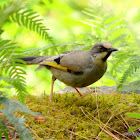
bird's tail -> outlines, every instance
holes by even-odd
[[[28,57],[16,58],[17,59],[23,60],[27,65],[37,65],[50,57],[52,56],[26,56]]]
[[[18,58],[14,58],[18,60],[23,60],[25,63],[25,65],[37,65],[45,60],[50,57],[52,56],[47,56],[43,55],[45,56],[30,56]],[[10,62],[5,65],[8,66],[12,63]],[[15,63],[19,63],[21,62],[17,62]],[[0,67],[2,67],[1,65]]]

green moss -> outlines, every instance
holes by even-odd
[[[30,109],[36,112],[40,112],[46,119],[45,121],[36,122],[33,116],[27,114],[27,119],[26,123],[36,134],[35,136],[33,133],[33,138],[37,139],[36,135],[42,139],[62,139],[66,140],[71,138],[76,140],[93,139],[97,137],[97,135],[99,139],[112,139],[110,133],[121,139],[125,139],[126,138],[120,135],[128,131],[127,125],[131,126],[135,126],[139,124],[139,123],[136,119],[125,116],[125,112],[135,112],[140,113],[140,95],[134,95],[136,94],[129,95],[125,95],[117,93],[112,94],[104,95],[98,95],[96,100],[95,94],[90,94],[86,95],[81,98],[76,94],[62,94],[64,95],[57,94],[53,96],[53,103],[49,102],[49,95],[42,95],[41,97],[29,96],[26,99],[26,103],[29,108]],[[129,105],[129,103],[135,103],[136,106]]]

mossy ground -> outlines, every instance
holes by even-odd
[[[27,120],[25,125],[28,126],[33,134],[33,138],[38,140],[39,139],[43,140],[46,139],[52,139],[57,140],[55,139],[69,140],[67,139],[76,140],[93,139],[97,138],[98,139],[111,140],[116,138],[121,139],[135,139],[135,137],[129,137],[122,134],[129,131],[127,130],[132,126],[136,126],[140,124],[140,120],[132,118],[126,115],[127,112],[135,112],[140,113],[140,95],[133,94],[129,95],[127,94],[113,93],[106,95],[102,94],[98,95],[94,94],[89,94],[85,95],[81,98],[78,94],[74,93],[75,94],[57,94],[53,96],[53,102],[50,104],[48,95],[43,95],[39,97],[33,96],[28,96],[26,99],[26,103],[29,109],[35,112],[39,112],[45,119],[38,119],[40,118],[35,119],[35,117],[27,114]],[[133,102],[135,104],[129,104]]]

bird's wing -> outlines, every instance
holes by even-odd
[[[66,72],[74,74],[81,74],[83,73],[82,68],[81,62],[77,62],[80,60],[77,61],[77,57],[79,56],[77,56],[79,51],[73,51],[65,53],[55,56],[53,56],[47,59],[40,63],[40,66],[45,66],[43,65],[53,67]]]

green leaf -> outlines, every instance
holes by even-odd
[[[138,113],[126,113],[126,115],[137,119],[140,119],[140,114]]]
[[[134,127],[130,127],[128,131],[129,132],[131,132],[135,130],[140,127],[140,125],[138,125]]]

